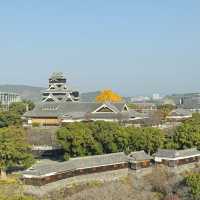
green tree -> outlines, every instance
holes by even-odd
[[[200,174],[198,173],[194,173],[186,177],[186,183],[188,187],[189,185],[190,191],[192,195],[193,200],[199,200],[200,198]]]
[[[100,154],[101,152],[101,147],[97,144],[92,135],[90,129],[86,128],[88,127],[81,123],[71,123],[66,126],[59,129],[57,133],[57,138],[59,142],[63,147],[65,151],[65,158],[68,158],[69,156],[73,157],[80,156],[89,155]]]
[[[127,127],[126,130],[128,134],[128,148],[129,152],[134,151],[138,151],[142,149],[144,149],[144,141],[142,137],[143,132],[142,129],[143,128]]]
[[[21,116],[22,118],[22,116],[26,111],[28,107],[31,109],[35,108],[34,107],[34,105],[31,101],[27,100],[24,100],[21,102],[12,103],[9,107],[9,111],[3,111],[3,109],[0,109],[0,128],[11,126],[20,126],[22,122]]]
[[[168,104],[165,104],[158,106],[158,110],[160,113],[160,114],[164,120],[167,116],[168,116],[171,111],[176,108],[174,105]]]
[[[65,151],[65,158],[67,159],[70,157],[89,155],[93,155],[105,153],[111,153],[124,151],[127,152],[140,150],[144,150],[150,154],[154,153],[157,149],[163,146],[165,142],[165,135],[161,130],[153,128],[145,128],[123,127],[117,123],[111,122],[98,121],[96,122],[84,123],[82,122],[78,123],[74,123],[68,124],[58,130],[57,134],[57,138],[59,142],[63,147]]]
[[[22,102],[28,106],[28,110],[33,110],[35,107],[35,105],[33,101],[24,99]]]
[[[10,112],[16,113],[20,115],[23,115],[26,111],[26,104],[22,102],[17,102],[10,104],[9,109]]]
[[[143,135],[144,145],[144,150],[150,154],[152,154],[156,152],[158,148],[162,148],[164,146],[165,140],[165,136],[163,132],[159,129],[148,127],[143,129],[143,133],[142,137]]]
[[[11,127],[7,128],[1,128],[0,131],[0,164],[1,176],[5,178],[6,173],[5,173],[8,168],[15,167],[29,167],[33,162],[33,157],[31,153],[30,154],[30,149],[26,139],[25,131],[21,128]]]
[[[162,148],[164,146],[165,140],[165,135],[161,130],[154,128],[149,127],[145,128],[138,128],[129,127],[127,130],[129,134],[129,144],[128,146],[130,151],[135,151],[144,150],[148,153],[151,154],[156,152],[158,148]]]
[[[127,151],[128,147],[128,135],[126,129],[127,128],[122,127],[118,127],[118,129],[114,132],[113,136],[114,134],[114,144],[115,142],[117,146],[117,150],[118,152]]]
[[[187,122],[180,126],[175,130],[174,141],[177,145],[179,149],[189,148],[193,147],[197,147],[200,148],[200,124],[194,124],[197,122],[193,123]]]
[[[10,104],[9,109],[10,112],[12,112],[16,113],[20,115],[22,115],[28,110],[32,110],[35,106],[33,102],[29,100],[24,100],[21,102],[17,102]]]
[[[120,147],[118,146],[119,144],[118,143],[120,139],[119,136],[118,138],[120,131],[121,133],[121,128],[119,124],[111,122],[98,121],[96,122],[90,123],[90,125],[89,125],[92,132],[93,136],[97,142],[97,143],[101,145],[103,150],[103,153],[109,153],[118,152]],[[122,151],[123,145],[123,144],[121,144],[121,149]],[[122,134],[121,136],[121,139],[124,138]]]
[[[174,129],[176,130],[173,130],[174,134],[169,137],[168,135],[167,137],[167,141],[165,145],[166,148],[171,148],[182,149],[195,147],[200,148],[200,114],[198,113],[194,113],[192,117],[192,118],[186,120],[179,126]]]
[[[195,126],[197,125],[198,127],[200,124],[200,113],[193,113],[192,116],[193,117],[186,120],[185,120],[184,124],[185,123]]]
[[[0,128],[11,126],[15,125],[19,126],[17,125],[21,125],[21,116],[19,115],[15,112],[7,111],[2,111],[4,112],[0,112]]]

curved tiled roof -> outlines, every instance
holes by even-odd
[[[125,103],[97,103],[75,102],[44,102],[39,104],[38,104],[33,111],[29,111],[24,114],[24,117],[28,117],[32,118],[37,117],[52,117],[69,120],[70,119],[86,119],[84,118],[92,119],[96,119],[101,120],[108,119],[127,120],[137,118],[148,118],[147,114],[143,113],[139,113],[135,111],[131,110],[125,111],[124,110]],[[94,112],[102,106],[104,105],[112,110],[114,112]]]
[[[142,150],[142,151],[131,152],[128,157],[129,161],[134,162],[148,160],[152,159],[152,157],[148,155],[145,151]]]
[[[180,150],[166,149],[158,149],[157,153],[154,154],[155,157],[160,157],[173,158],[184,157],[191,156],[200,155],[200,151],[199,151],[195,148],[191,148],[189,149]]]
[[[32,169],[25,170],[22,174],[25,175],[40,176],[44,176],[53,173],[58,173],[66,171],[69,171],[77,169],[91,168],[93,167],[104,166],[122,163],[126,163],[127,162],[127,158],[125,154],[122,152],[118,153],[115,153],[100,155],[83,157],[73,158],[68,161],[62,162],[53,162],[50,164],[46,164],[40,165],[36,164]]]
[[[181,108],[177,108],[179,109],[172,110],[169,115],[170,116],[188,116],[192,115],[193,112],[190,110]]]
[[[29,111],[24,114],[25,117],[60,117],[64,116],[71,115],[74,113],[91,113],[97,109],[102,105],[104,105],[101,103],[97,103],[69,102],[55,103],[57,102],[45,102],[37,105],[33,111]],[[111,104],[105,103],[105,105],[116,111],[117,113],[122,111],[125,104],[123,103],[119,103]]]

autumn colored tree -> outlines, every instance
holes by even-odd
[[[122,101],[122,97],[116,93],[109,89],[108,90],[104,90],[100,92],[100,94],[96,97],[96,101],[99,102],[120,102]]]

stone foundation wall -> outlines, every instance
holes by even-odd
[[[88,184],[99,184],[107,182],[110,182],[122,179],[127,177],[128,175],[128,168],[124,168],[126,169],[119,169],[119,170],[103,172],[90,174],[73,177],[61,180],[51,183],[41,186],[36,186],[28,185],[24,186],[25,191],[25,195],[26,194],[37,197],[38,198],[43,199],[44,197],[48,199],[48,195],[52,195],[52,193],[59,193],[59,191],[61,191],[67,188],[73,188],[74,186]]]
[[[62,172],[44,177],[39,177],[35,178],[35,177],[30,178],[22,177],[22,179],[21,179],[24,183],[25,184],[30,185],[41,186],[50,183],[55,182],[60,180],[69,178],[74,177],[90,174],[97,174],[102,172],[111,171],[113,172],[122,169],[128,169],[128,163],[122,163],[118,164],[104,166],[94,167],[82,169],[78,169]]]

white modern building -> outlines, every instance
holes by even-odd
[[[0,101],[1,105],[5,106],[9,106],[11,103],[20,102],[21,100],[21,99],[20,95],[19,95],[15,93],[1,92],[0,93]]]

